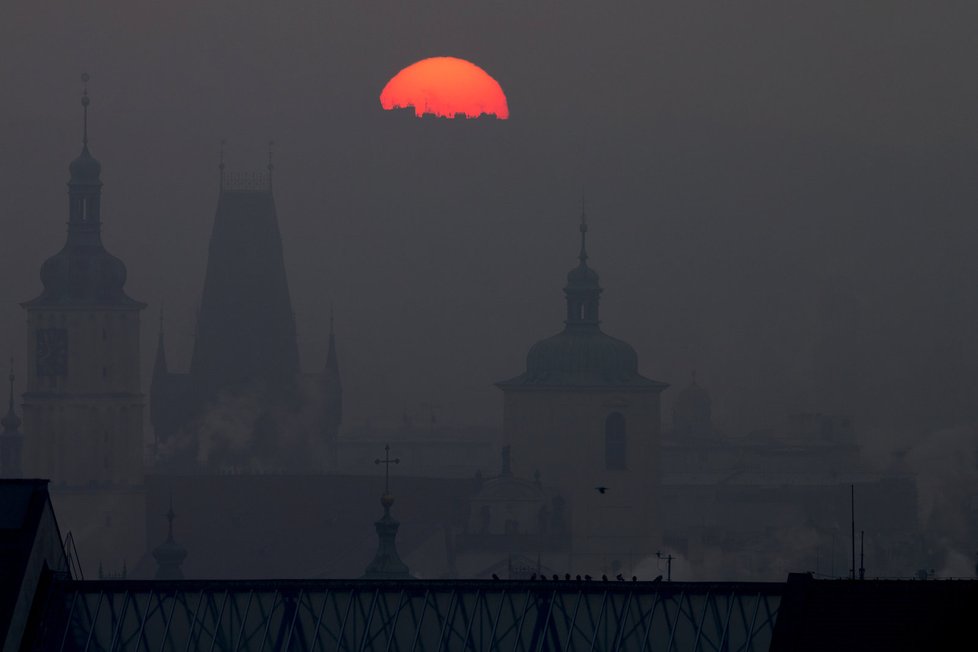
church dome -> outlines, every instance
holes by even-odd
[[[86,144],[79,156],[72,161],[69,165],[70,179],[69,183],[73,185],[95,185],[100,184],[101,163],[92,156]]]
[[[638,377],[638,365],[637,354],[632,346],[597,329],[579,330],[569,328],[562,332],[538,342],[532,346],[527,356],[526,380],[535,383],[555,382],[561,384],[613,384],[626,383]]]
[[[54,303],[80,303],[113,304],[130,302],[123,289],[127,278],[127,270],[125,265],[120,259],[106,251],[101,245],[74,245],[69,244],[56,254],[47,259],[42,266],[40,275],[44,290],[40,299],[45,302]]]

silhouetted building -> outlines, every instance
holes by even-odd
[[[89,151],[87,126],[89,99],[87,89],[83,95],[83,144],[81,154],[69,164],[67,239],[62,249],[44,262],[40,273],[43,289],[39,296],[22,304],[27,313],[28,355],[26,390],[23,395],[24,429],[32,435],[24,440],[23,471],[25,476],[51,478],[53,499],[61,515],[62,523],[85,548],[94,552],[90,560],[135,558],[146,548],[142,530],[130,526],[143,520],[143,400],[140,369],[140,313],[146,305],[129,297],[124,290],[127,274],[125,263],[105,250],[101,238],[101,165]]]
[[[82,99],[85,121],[82,152],[70,165],[68,226],[65,246],[41,266],[42,294],[22,305],[27,310],[29,360],[27,386],[23,398],[25,430],[33,434],[25,444],[25,470],[32,475],[51,478],[55,485],[86,486],[137,484],[141,476],[143,441],[143,397],[140,385],[139,320],[144,304],[127,296],[124,290],[127,272],[123,261],[107,252],[101,241],[101,166],[88,149],[87,118],[89,100],[86,92]]]
[[[20,430],[21,420],[16,413],[14,401],[14,374],[12,369],[9,376],[10,387],[9,392],[9,402],[7,414],[0,421],[2,428],[0,435],[0,478],[18,478],[22,476],[22,450],[24,437]]]
[[[272,184],[272,166],[264,173],[245,175],[225,174],[222,160],[220,190],[212,234],[190,368],[186,374],[169,371],[161,326],[151,390],[151,419],[162,458],[181,468],[199,463],[215,468],[248,468],[260,465],[264,470],[321,469],[328,463],[342,418],[342,390],[331,318],[328,356],[322,372],[304,376],[300,371],[295,322],[287,281]]]
[[[599,314],[600,287],[598,273],[587,264],[586,240],[587,226],[582,216],[579,264],[567,274],[565,328],[561,332],[530,347],[524,374],[497,384],[504,394],[504,438],[522,472],[555,479],[557,491],[568,500],[573,568],[607,572],[610,568],[630,569],[657,547],[657,524],[654,511],[658,472],[660,421],[660,394],[668,385],[639,375],[637,352],[627,343],[601,332]],[[595,491],[597,485],[611,488],[606,494]]]

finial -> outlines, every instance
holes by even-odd
[[[90,78],[89,73],[82,73],[81,80],[83,83],[83,92],[81,100],[81,104],[83,108],[83,146],[87,146],[88,139],[87,136],[87,117],[88,107],[90,103],[90,100],[88,96],[87,85]]]
[[[175,514],[173,510],[172,491],[169,497],[169,507],[168,511],[165,515],[168,520],[168,541],[173,541],[173,521],[175,517]]]
[[[584,194],[582,190],[581,205],[581,222],[580,226],[581,238],[581,248],[579,258],[582,264],[586,263],[588,256],[586,250],[586,236],[588,229],[586,214],[586,206]]]

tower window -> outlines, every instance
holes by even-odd
[[[624,416],[617,412],[613,412],[606,418],[605,427],[605,450],[606,470],[624,470],[626,466],[626,424]]]

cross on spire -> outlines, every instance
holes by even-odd
[[[390,459],[390,448],[389,444],[385,444],[385,457],[382,461],[379,457],[375,461],[375,465],[384,464],[385,466],[385,496],[390,494],[389,489],[389,470],[391,464],[399,464],[399,458]]]

